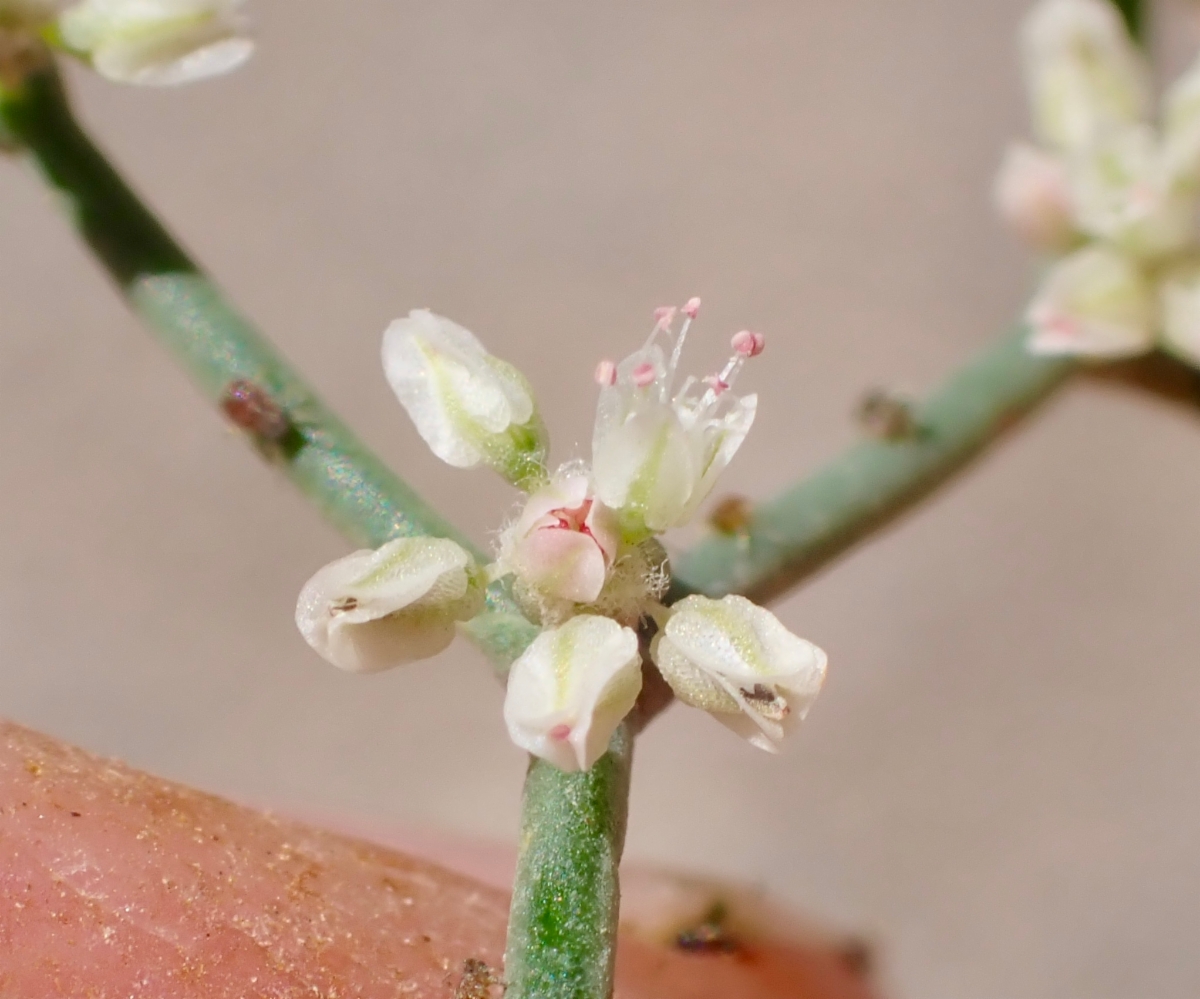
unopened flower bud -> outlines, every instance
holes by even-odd
[[[655,638],[650,655],[680,701],[712,713],[716,719],[759,748],[774,752],[787,731],[802,720],[822,687],[827,661],[823,651],[788,631],[774,615],[741,596],[728,596],[720,600],[691,595],[673,606],[663,629]]]
[[[614,513],[593,497],[586,470],[578,469],[556,476],[552,482],[530,496],[519,518],[502,536],[501,567],[515,573],[523,586],[536,592],[543,600],[590,604],[599,597],[620,546],[619,528]]]
[[[64,46],[88,59],[99,74],[119,82],[156,85],[179,84],[227,72],[242,64],[253,51],[253,42],[245,35],[245,24],[239,13],[242,0],[84,0],[68,8],[60,17],[59,28]]]
[[[1064,258],[1052,267],[1037,294],[1027,309],[1026,318],[1031,328],[1029,348],[1033,353],[1111,357],[1135,355],[1149,350],[1154,343],[1156,307],[1152,290],[1141,268],[1128,257],[1114,250],[1100,246],[1089,246]]]
[[[438,654],[453,641],[456,622],[472,619],[483,608],[485,581],[470,554],[450,539],[423,537],[398,538],[376,550],[362,550],[333,562],[314,575],[301,592],[296,609],[296,623],[308,644],[331,664],[348,671],[371,673]]]
[[[1025,143],[1012,143],[1006,152],[994,189],[994,201],[1003,218],[1026,243],[1039,250],[1051,252],[1065,249],[1070,243],[1074,234],[1067,168],[1061,159]]]
[[[514,744],[566,771],[587,770],[604,754],[615,729],[632,708],[642,687],[641,666],[637,634],[607,617],[580,615],[553,629],[543,631],[510,669],[503,716]]]
[[[1023,32],[1025,70],[1031,98],[1036,131],[1041,139],[1058,150],[1076,150],[1090,142],[1107,125],[1133,123],[1145,116],[1149,95],[1148,73],[1115,5],[1107,0],[1041,0],[1026,17]]]
[[[513,367],[489,354],[472,332],[423,308],[393,322],[384,334],[382,354],[388,381],[422,437],[438,457],[452,466],[464,468],[486,463],[515,485],[534,489],[544,481],[548,442],[527,380]]]

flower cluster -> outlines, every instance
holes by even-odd
[[[995,188],[996,200],[1003,215],[1027,242],[1054,258],[1025,316],[1032,330],[1029,346],[1033,353],[1117,357],[1147,352],[1159,343],[1192,364],[1200,364],[1200,60],[1166,92],[1160,122],[1151,121],[1149,70],[1114,5],[1107,0],[1041,0],[1026,19],[1023,34],[1024,62],[1039,146],[1015,143],[1007,153]]]
[[[503,713],[514,743],[565,770],[587,769],[605,752],[613,732],[635,704],[643,684],[643,635],[655,631],[645,652],[682,701],[705,710],[762,749],[774,750],[789,727],[802,719],[823,682],[826,660],[820,649],[790,633],[772,614],[741,597],[689,597],[668,608],[661,603],[669,581],[667,556],[656,536],[690,520],[744,440],[755,416],[756,396],[736,396],[732,386],[742,366],[764,350],[763,335],[744,330],[732,337],[732,357],[722,370],[705,378],[678,378],[684,341],[701,303],[694,298],[681,308],[659,308],[647,343],[620,363],[602,361],[596,370],[599,398],[590,462],[578,460],[548,471],[548,440],[528,383],[514,367],[490,355],[470,331],[424,309],[394,322],[384,334],[383,359],[387,379],[433,453],[455,467],[490,466],[525,494],[519,511],[501,531],[496,561],[485,568],[449,539],[405,538],[336,561],[316,574],[300,594],[296,621],[305,639],[325,659],[343,669],[367,673],[431,656],[450,644],[457,624],[480,613],[488,584],[506,585],[541,633],[511,667]]]
[[[89,63],[99,74],[117,82],[158,85],[179,84],[227,72],[243,63],[254,49],[239,9],[243,0],[0,0],[0,31],[36,37]]]

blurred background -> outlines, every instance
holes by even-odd
[[[454,471],[433,460],[385,385],[377,355],[389,319],[422,305],[456,318],[531,377],[562,460],[588,448],[597,359],[626,352],[647,333],[653,307],[698,293],[706,299],[690,361],[707,370],[741,326],[767,331],[770,351],[745,377],[761,395],[760,418],[724,484],[756,498],[819,466],[857,436],[851,413],[865,390],[882,385],[923,392],[995,336],[1019,312],[1033,276],[1029,258],[992,217],[987,193],[1005,141],[1028,132],[1014,39],[1027,0],[860,0],[853,2],[396,3],[391,0],[255,0],[260,54],[236,76],[180,91],[135,92],[72,73],[83,117],[148,200],[348,421],[421,491],[483,542],[509,511],[514,494],[487,474]],[[832,653],[828,687],[789,752],[775,759],[751,749],[700,713],[676,707],[639,744],[628,855],[737,878],[880,943],[885,982],[902,999],[1190,999],[1199,992],[1200,804],[1199,424],[1150,401],[1076,385],[1021,433],[917,513],[778,606],[783,621]],[[369,679],[336,674],[305,647],[291,623],[296,593],[309,575],[347,546],[214,415],[128,313],[24,164],[0,163],[0,713],[176,780],[282,810],[389,828],[436,828],[500,841],[513,839],[525,758],[505,738],[499,691],[480,656],[463,643],[432,662]],[[1180,69],[1200,40],[1181,7],[1162,2],[1155,33],[1165,67]]]

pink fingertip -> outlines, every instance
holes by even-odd
[[[656,378],[656,372],[654,366],[648,362],[644,362],[634,368],[631,374],[632,380],[637,387],[645,387],[653,383]]]
[[[594,377],[597,384],[603,387],[608,387],[615,384],[617,376],[616,366],[611,360],[602,360],[597,366],[595,370]]]
[[[695,319],[701,305],[701,299],[698,297],[691,297],[684,306],[682,311],[691,319]]]
[[[762,353],[765,347],[765,338],[763,334],[746,330],[738,331],[732,338],[731,345],[734,351],[740,355],[747,358],[755,357]]]

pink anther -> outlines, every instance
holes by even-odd
[[[730,388],[729,384],[717,375],[712,375],[707,377],[702,381],[712,390],[715,395],[719,396]]]
[[[701,299],[698,297],[692,297],[687,301],[682,310],[687,317],[691,319],[695,319],[701,305]]]
[[[765,347],[765,338],[763,334],[746,330],[738,331],[732,338],[731,345],[733,350],[743,357],[750,358],[760,355]]]
[[[550,729],[548,735],[552,740],[561,742],[566,740],[570,735],[572,730],[570,725],[564,724],[559,724]]]
[[[657,374],[654,365],[648,362],[644,362],[635,367],[631,373],[631,377],[634,384],[639,388],[648,386],[653,383],[656,379]]]
[[[616,364],[609,360],[601,360],[595,370],[594,377],[597,384],[603,387],[608,387],[616,384],[617,374]]]
[[[654,314],[658,328],[668,328],[674,322],[677,309],[673,306],[662,306],[654,309]]]

